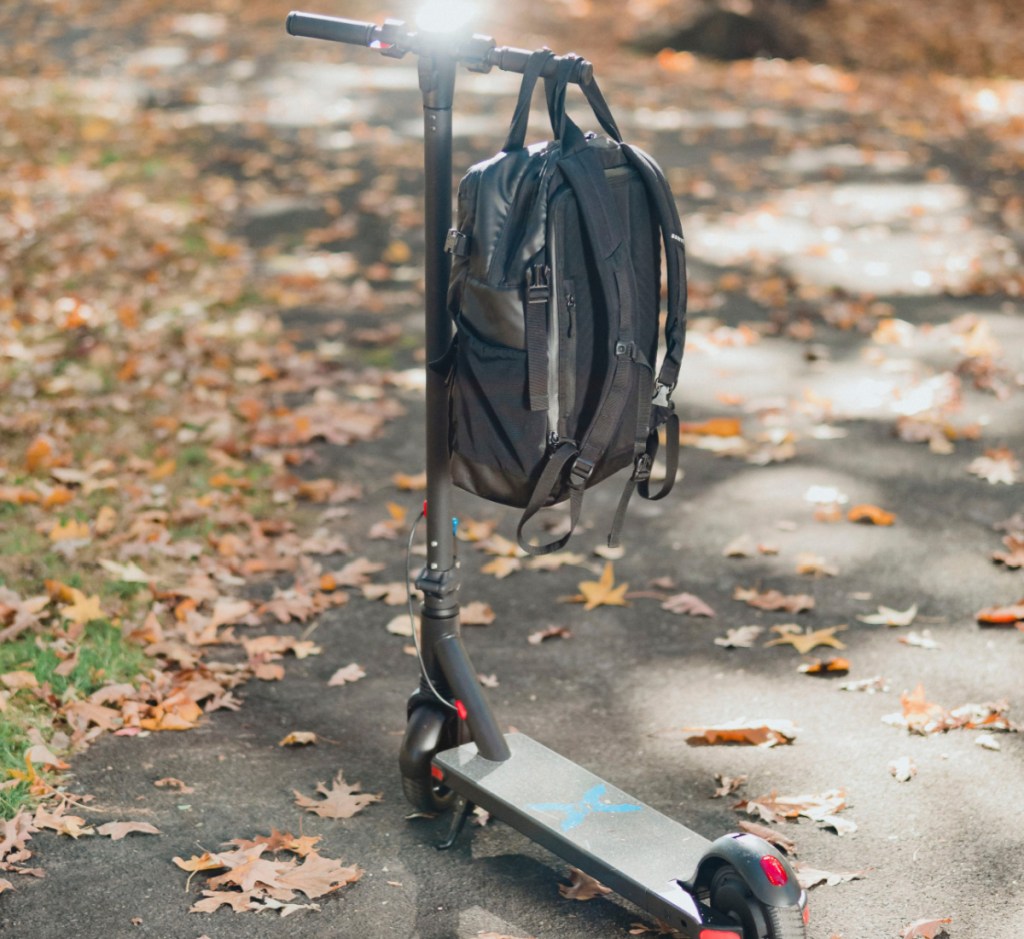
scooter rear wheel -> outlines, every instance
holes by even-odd
[[[806,929],[801,909],[795,906],[778,907],[765,904],[755,898],[747,885],[734,868],[725,865],[714,874],[710,888],[710,903],[713,908],[731,917],[743,925],[743,939],[806,939]]]

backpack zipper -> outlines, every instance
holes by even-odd
[[[575,284],[573,280],[567,279],[564,284],[565,326],[564,324],[565,346],[564,356],[567,365],[561,377],[561,389],[564,394],[561,409],[566,424],[574,409],[576,392],[575,383],[575,368],[568,367],[568,363],[575,361],[576,332],[576,301]],[[567,426],[563,426],[559,432],[564,436],[567,432]]]

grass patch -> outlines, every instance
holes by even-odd
[[[66,641],[45,635],[25,637],[0,645],[0,674],[25,671],[33,676],[38,686],[18,689],[9,695],[0,725],[0,779],[11,778],[12,771],[23,771],[25,767],[25,752],[35,739],[49,742],[62,723],[55,702],[84,697],[109,684],[122,682],[133,683],[152,666],[152,660],[137,646],[125,640],[119,629],[104,619],[88,623],[75,648],[75,665],[66,675],[57,670],[68,658]],[[0,818],[10,818],[20,809],[33,801],[27,785],[20,782],[16,787],[0,790]]]

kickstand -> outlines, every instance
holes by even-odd
[[[438,850],[448,850],[454,846],[468,818],[474,810],[474,804],[461,795],[456,797],[447,838],[436,846]]]

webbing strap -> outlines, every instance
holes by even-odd
[[[540,545],[534,545],[529,543],[525,534],[525,526],[544,506],[553,492],[558,488],[564,472],[578,456],[578,450],[571,441],[563,441],[550,456],[517,526],[517,542],[523,550],[534,556],[552,553],[565,547],[574,531],[581,514],[583,487],[570,489],[570,529],[561,537]]]
[[[548,387],[549,381],[548,308],[550,294],[550,268],[544,265],[537,265],[527,271],[527,281],[525,287],[525,338],[527,357],[529,411],[546,411],[549,403]]]
[[[507,152],[523,148],[527,129],[533,94],[537,80],[553,53],[548,48],[531,53],[524,70],[517,102],[506,141],[502,149]]]

